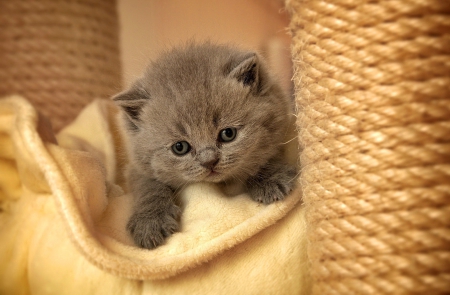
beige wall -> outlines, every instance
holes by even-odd
[[[287,33],[288,17],[282,6],[283,2],[278,0],[152,0],[118,0],[121,25],[121,47],[125,85],[127,85],[141,73],[149,60],[154,58],[163,49],[180,43],[186,40],[203,40],[208,39],[219,42],[229,42],[262,52],[273,61],[275,70],[284,81],[285,85],[289,85],[291,69],[289,52],[288,48],[290,39]]]

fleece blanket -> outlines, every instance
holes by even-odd
[[[257,204],[238,189],[228,191],[211,184],[197,184],[186,187],[181,194],[182,214],[180,231],[169,238],[165,244],[154,250],[140,249],[134,246],[125,229],[125,225],[130,214],[131,204],[122,173],[126,163],[126,155],[117,121],[117,108],[108,100],[98,100],[87,106],[74,122],[55,136],[48,121],[38,113],[26,99],[15,96],[0,99],[0,294],[281,294],[307,294],[309,290],[304,234],[305,230],[300,187],[283,201],[268,205]]]

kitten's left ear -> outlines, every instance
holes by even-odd
[[[128,122],[131,129],[137,129],[140,121],[140,114],[143,106],[150,98],[149,94],[145,90],[143,87],[139,87],[139,85],[133,85],[131,88],[113,96],[112,99],[118,106],[122,108],[127,116]]]
[[[245,86],[249,86],[253,90],[259,92],[260,88],[260,69],[259,60],[257,54],[252,52],[245,55],[239,59],[228,75],[228,76],[238,80],[240,82]]]

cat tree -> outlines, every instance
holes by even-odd
[[[295,70],[296,98],[299,110],[298,121],[300,143],[304,149],[301,155],[303,167],[301,179],[308,226],[308,254],[314,294],[446,294],[450,292],[450,28],[450,2],[437,0],[382,1],[352,1],[344,0],[312,1],[286,1],[291,14],[292,52]]]
[[[39,111],[52,120],[53,127],[58,131],[72,121],[85,105],[95,98],[107,98],[121,89],[118,20],[115,1],[53,1],[49,0],[27,1],[0,1],[0,96],[11,94],[21,94],[33,103]]]
[[[44,125],[34,109],[21,98],[0,100],[0,293],[15,294],[112,294],[116,292],[132,294],[192,294],[210,291],[249,294],[275,293],[280,294],[450,294],[450,3],[441,0],[376,1],[354,0],[287,0],[286,5],[291,14],[292,54],[294,62],[299,139],[301,146],[303,206],[299,203],[300,193],[273,207],[250,207],[256,214],[232,227],[215,239],[200,245],[196,241],[184,253],[174,248],[143,252],[101,236],[94,217],[104,214],[105,199],[121,194],[111,183],[117,180],[112,167],[121,166],[107,156],[117,153],[109,143],[118,141],[113,120],[114,112],[105,101],[91,105],[58,140],[73,150],[57,146],[49,128]],[[0,1],[0,95],[20,93],[52,120],[57,130],[71,122],[84,106],[96,97],[107,98],[119,88],[120,71],[115,1],[56,2],[44,1]],[[89,133],[86,140],[101,152],[99,156],[85,151],[85,141],[70,142],[70,138]],[[196,206],[205,206],[205,200],[200,198]]]

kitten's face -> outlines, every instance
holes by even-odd
[[[218,182],[233,180],[243,181],[258,171],[260,167],[278,152],[286,129],[288,106],[288,102],[277,85],[270,80],[263,65],[256,55],[241,52],[225,47],[204,45],[187,47],[187,49],[171,51],[150,66],[145,76],[130,90],[115,98],[127,113],[128,132],[132,151],[132,164],[162,182],[176,186],[199,181]]]

